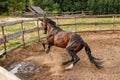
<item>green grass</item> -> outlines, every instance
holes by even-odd
[[[32,28],[35,27],[35,23],[31,22],[28,22],[24,23],[24,30],[27,30]]]
[[[21,44],[21,39],[14,39],[16,40],[11,40],[6,44],[7,48],[7,50],[20,44]],[[2,44],[0,47],[0,53],[4,48],[4,46]]]
[[[113,25],[76,25],[72,26],[61,26],[61,28],[65,29],[63,30],[74,31],[87,30],[99,30],[108,29],[112,29],[113,27]],[[63,20],[61,19],[57,22],[60,24],[69,24],[72,23],[70,24],[77,22],[75,23],[84,23],[97,22],[113,22],[113,18],[80,18],[78,19],[77,17],[75,22],[75,19],[67,19]],[[117,26],[116,24],[114,28],[116,29],[120,29],[120,24],[117,24]],[[116,18],[115,17],[114,22],[120,22],[120,18]]]
[[[61,24],[73,23],[77,22],[75,23],[79,22],[78,23],[80,22],[81,23],[94,22],[113,22],[113,18],[76,18],[76,20],[74,19],[68,19],[62,20],[64,19],[59,19],[58,23]],[[116,22],[120,22],[120,18],[115,18],[114,22],[115,21]]]
[[[4,27],[4,30],[5,30],[5,35],[12,34],[13,33],[21,31],[22,29],[21,29],[21,24],[15,24],[15,25],[6,26],[6,27]],[[13,40],[11,40],[7,43],[7,49],[13,48],[11,48],[17,46],[17,45],[21,44],[22,40],[21,38],[18,38],[18,39],[13,39]],[[26,23],[24,23],[24,30],[27,30],[35,27],[35,23],[34,22],[26,22]],[[33,33],[28,33],[30,36],[28,36],[29,39],[34,39],[34,38],[37,38],[34,36],[35,34],[33,35]],[[4,46],[3,45],[0,45],[0,53],[3,50]],[[2,29],[0,28],[0,39],[2,37]],[[28,41],[28,39],[26,41]],[[26,35],[26,34],[25,34]],[[32,35],[31,35],[32,34]],[[27,36],[26,36],[27,37]]]
[[[22,30],[21,28],[21,24],[14,24],[16,25],[12,25],[4,27],[5,33],[7,35],[13,33],[18,32]],[[23,25],[24,30],[27,30],[32,28],[36,25],[32,22],[28,22],[24,23],[24,27]],[[0,27],[0,37],[2,37],[2,29]]]
[[[17,25],[8,26],[4,27],[5,33],[16,32],[20,31],[21,29],[20,24],[15,24]]]
[[[21,44],[21,41],[17,39],[18,40],[13,40],[8,43],[7,44],[7,49],[11,49],[9,48],[14,47],[17,45]]]
[[[77,31],[91,30],[100,30],[113,29],[113,25],[95,25],[97,26],[93,25],[88,25],[90,26],[86,25],[79,25],[75,26],[66,26],[60,27],[64,30],[69,31],[74,31],[72,32]],[[120,25],[115,25],[114,29],[120,29]]]

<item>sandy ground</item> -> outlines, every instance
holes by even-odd
[[[30,74],[26,75],[26,78],[22,80],[120,80],[120,32],[114,32],[116,33],[110,32],[98,32],[96,33],[80,33],[81,37],[88,43],[92,51],[92,53],[95,57],[99,58],[103,61],[102,66],[105,68],[99,69],[95,68],[95,66],[90,63],[84,49],[81,50],[78,54],[81,60],[76,64],[72,70],[66,71],[64,69],[67,65],[65,66],[61,65],[62,62],[67,60],[71,58],[70,57],[66,51],[65,49],[60,48],[56,47],[52,47],[50,54],[48,55],[44,52],[42,47],[41,44],[42,43],[35,43],[31,46],[29,46],[24,49],[21,48],[16,50],[8,55],[8,59],[1,61],[0,60],[0,65],[6,68],[6,69],[13,63],[19,61],[32,61],[37,65],[41,66],[46,69],[38,73]],[[22,75],[21,76],[22,78]]]

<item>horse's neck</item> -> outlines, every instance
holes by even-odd
[[[55,34],[60,31],[62,31],[62,29],[61,29],[58,27],[59,28],[55,27],[51,27],[56,25],[48,25],[48,35],[51,34],[49,35],[54,34]]]
[[[54,28],[50,27],[52,26],[50,25],[47,26],[48,32],[48,34],[51,34],[53,32]]]
[[[56,27],[59,31],[63,31],[57,24]]]

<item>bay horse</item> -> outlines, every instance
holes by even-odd
[[[72,62],[73,62],[71,65],[66,68],[67,69],[69,69],[73,67],[80,59],[77,55],[78,52],[84,47],[85,47],[85,50],[88,56],[90,62],[94,64],[98,69],[102,68],[101,64],[102,63],[98,61],[99,59],[92,56],[90,47],[88,45],[81,37],[81,36],[73,32],[68,32],[63,30],[57,25],[56,24],[52,19],[48,18],[39,19],[41,20],[41,25],[42,25],[44,30],[44,34],[47,34],[47,43],[48,47],[46,52],[49,53],[51,46],[56,46],[62,48],[66,48],[66,50],[69,54],[71,56],[71,60],[69,60],[65,62],[63,62],[64,65],[69,63]],[[42,43],[42,44],[45,50],[45,43]]]

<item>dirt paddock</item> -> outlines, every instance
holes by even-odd
[[[13,64],[14,62],[23,61],[33,61],[36,65],[41,66],[45,69],[40,72],[28,74],[27,73],[26,78],[22,78],[22,75],[20,75],[20,78],[24,80],[120,80],[120,32],[95,32],[97,33],[90,32],[92,33],[87,32],[85,33],[79,33],[84,40],[88,43],[92,51],[92,53],[95,57],[99,58],[103,61],[102,66],[105,68],[100,69],[96,69],[95,66],[90,63],[84,49],[81,50],[78,54],[79,58],[80,56],[80,61],[76,64],[72,70],[66,71],[64,69],[66,66],[61,65],[62,62],[67,60],[71,58],[70,57],[66,51],[65,49],[60,48],[56,47],[52,47],[51,50],[50,54],[48,55],[44,52],[42,47],[41,44],[42,43],[35,43],[31,46],[29,46],[24,49],[20,48],[9,54],[8,55],[8,59],[1,61],[0,60],[0,65],[8,69],[12,63]]]

